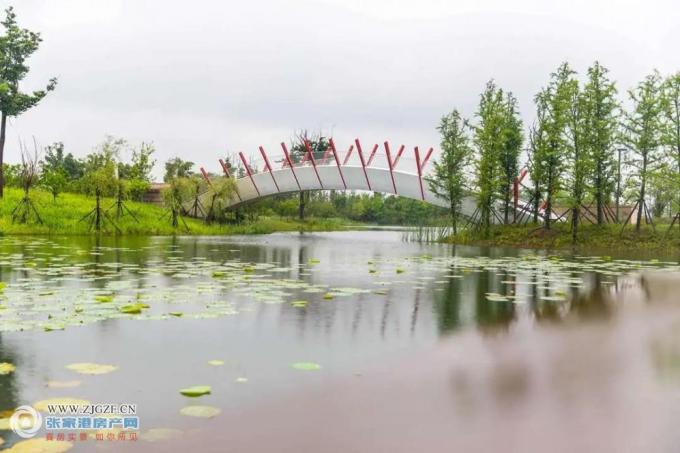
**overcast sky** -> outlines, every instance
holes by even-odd
[[[655,67],[665,74],[680,70],[680,3],[676,0],[465,0],[267,0],[235,1],[201,0],[24,0],[0,3],[15,6],[21,25],[42,33],[44,42],[30,62],[33,71],[22,87],[34,90],[56,75],[60,85],[38,107],[10,122],[6,160],[18,161],[18,140],[36,138],[42,146],[60,140],[78,157],[88,153],[108,134],[134,142],[153,141],[159,163],[176,155],[218,171],[217,158],[231,151],[257,152],[258,144],[273,149],[297,129],[324,130],[343,148],[356,136],[372,143],[389,139],[396,144],[438,146],[437,119],[455,107],[472,117],[481,90],[489,78],[517,95],[525,122],[533,119],[532,98],[560,62],[567,59],[582,74],[593,60],[599,59],[617,80],[621,95]]]

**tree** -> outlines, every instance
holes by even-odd
[[[165,164],[165,169],[164,182],[169,183],[175,178],[185,178],[190,177],[193,173],[192,169],[195,163],[189,161],[185,161],[178,157],[168,160]]]
[[[541,136],[534,157],[542,179],[541,186],[545,194],[544,227],[550,229],[553,212],[553,204],[555,197],[562,186],[561,180],[565,166],[566,154],[566,136],[565,131],[570,102],[571,81],[574,73],[567,63],[563,63],[551,77],[549,85],[536,95],[535,100],[539,125],[537,129],[541,131]]]
[[[472,150],[468,135],[469,125],[467,121],[461,117],[458,110],[454,110],[442,118],[438,129],[441,135],[441,145],[442,153],[439,159],[435,161],[433,175],[427,179],[431,191],[449,203],[449,213],[454,235],[457,234],[457,226],[460,215],[460,207],[466,188],[466,172],[472,159]]]
[[[658,72],[654,72],[646,77],[636,88],[628,91],[632,104],[632,111],[625,113],[624,134],[624,140],[626,144],[637,157],[631,164],[636,171],[634,176],[637,180],[639,189],[638,189],[636,229],[639,233],[643,214],[649,223],[651,218],[646,201],[646,195],[647,181],[660,160],[659,148],[661,144],[662,130],[661,118],[663,106],[661,96],[661,78]]]
[[[529,204],[534,224],[538,223],[540,201],[542,197],[542,187],[541,189],[542,176],[540,173],[541,166],[536,163],[539,156],[539,147],[542,146],[543,134],[541,127],[543,123],[540,121],[535,121],[529,129],[529,146],[527,152],[527,164],[528,174],[531,182],[531,186],[528,190],[529,194]]]
[[[156,162],[152,157],[152,156],[155,151],[153,144],[142,142],[138,149],[132,149],[132,154],[131,163],[119,163],[118,168],[119,176],[124,179],[129,180],[138,180],[151,182],[151,172],[152,172]]]
[[[149,189],[151,185],[151,175],[156,161],[151,157],[155,150],[153,144],[142,142],[138,149],[133,148],[131,161],[130,163],[118,162],[118,177],[125,181],[126,195],[130,198],[139,201]]]
[[[503,120],[502,145],[500,149],[499,159],[501,174],[500,194],[503,200],[504,212],[504,223],[507,224],[510,222],[509,216],[513,191],[513,184],[519,173],[519,159],[524,138],[523,135],[523,125],[518,110],[517,101],[511,92],[507,92],[503,109]],[[512,219],[516,218],[516,211]]]
[[[474,142],[477,148],[478,158],[476,162],[476,170],[478,190],[478,197],[477,204],[480,215],[480,225],[484,230],[484,234],[488,237],[492,220],[492,215],[496,215],[494,207],[497,190],[499,186],[499,159],[504,142],[503,132],[505,119],[503,114],[504,100],[503,91],[495,85],[494,81],[489,81],[486,86],[485,91],[481,94],[479,106],[476,115],[479,121],[475,131]]]
[[[43,172],[47,172],[61,170],[65,175],[67,181],[73,181],[82,177],[84,172],[83,163],[72,155],[72,153],[65,154],[64,145],[62,142],[56,142],[46,147],[44,158],[41,164]]]
[[[23,197],[17,206],[11,212],[13,222],[18,220],[21,223],[26,223],[33,212],[37,221],[42,224],[42,220],[33,202],[30,197],[30,189],[35,186],[39,179],[39,164],[36,146],[32,156],[21,144],[21,169],[19,175],[19,180],[24,193]]]
[[[16,20],[16,15],[12,7],[5,10],[5,18],[1,23],[4,28],[4,35],[0,37],[0,172],[0,199],[3,195],[4,183],[3,167],[6,132],[7,118],[18,116],[38,104],[46,95],[50,91],[54,90],[56,86],[56,78],[51,79],[44,90],[33,91],[29,94],[20,91],[19,84],[28,74],[29,68],[26,64],[26,60],[38,49],[41,39],[40,34],[19,27]]]
[[[67,178],[66,174],[62,168],[43,170],[40,180],[40,185],[50,192],[53,197],[53,201],[55,204],[59,194],[64,191],[67,183]]]
[[[310,135],[306,129],[297,133],[295,138],[291,146],[290,155],[293,164],[298,164],[309,161],[309,158],[306,144],[308,144],[314,159],[320,159],[329,147],[329,142],[327,138],[323,136],[321,132]],[[299,219],[304,221],[305,213],[305,207],[310,199],[310,195],[309,191],[300,191],[299,196]]]
[[[80,182],[84,193],[95,196],[95,207],[80,220],[83,221],[89,218],[90,228],[100,231],[107,220],[119,231],[118,227],[108,215],[102,207],[101,202],[102,197],[113,196],[117,190],[116,165],[115,157],[117,152],[119,141],[108,138],[105,142],[100,145],[99,151],[88,155],[85,161],[85,167],[86,171]]]
[[[215,221],[222,223],[226,220],[225,215],[231,199],[236,190],[236,186],[233,178],[216,180],[210,183],[211,201],[204,221],[209,224]]]
[[[607,75],[609,70],[596,61],[588,70],[588,81],[584,87],[582,99],[582,112],[584,124],[582,145],[586,148],[592,162],[588,178],[591,183],[591,191],[596,203],[597,224],[601,226],[605,221],[605,212],[606,204],[614,190],[615,168],[615,146],[619,121],[619,104],[616,98],[617,89],[614,82],[610,81]]]
[[[588,128],[586,124],[585,111],[586,99],[580,88],[577,80],[572,77],[565,83],[565,93],[567,105],[566,116],[566,123],[567,149],[566,158],[571,169],[568,176],[569,206],[571,213],[572,243],[577,241],[581,210],[587,190],[587,179],[590,173],[592,155],[588,152],[588,148],[585,142],[585,138]]]
[[[673,188],[680,198],[680,156],[680,72],[670,76],[664,81],[662,89],[663,121],[662,140],[667,149],[668,157],[673,161],[675,171],[670,173],[674,176],[672,179],[675,183]],[[676,212],[680,212],[680,199],[678,199],[676,208]]]
[[[173,228],[177,228],[179,224],[180,219],[188,232],[189,228],[182,215],[183,209],[183,203],[185,202],[187,194],[189,190],[189,183],[187,178],[176,177],[168,181],[168,187],[164,189],[162,193],[164,204],[168,210]]]

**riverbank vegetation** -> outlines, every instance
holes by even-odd
[[[655,225],[642,225],[639,231],[633,228],[622,228],[622,225],[613,223],[600,226],[588,224],[580,227],[578,243],[574,243],[572,239],[571,225],[567,222],[561,222],[553,225],[551,229],[547,230],[540,225],[531,224],[521,225],[493,225],[488,236],[482,230],[468,229],[460,232],[456,235],[450,235],[438,241],[462,245],[471,245],[530,248],[554,250],[569,249],[577,251],[595,253],[603,253],[629,250],[634,251],[668,251],[680,248],[680,230],[676,222],[675,227],[669,231],[670,219],[666,218]]]
[[[281,231],[328,231],[345,229],[348,223],[345,219],[329,218],[310,218],[304,221],[294,219],[260,215],[245,219],[240,224],[207,224],[201,220],[186,217],[186,226],[182,224],[177,228],[173,227],[169,219],[168,211],[163,207],[147,203],[128,201],[126,205],[130,212],[115,220],[116,202],[115,197],[102,197],[100,201],[101,209],[114,220],[116,227],[104,221],[101,234],[148,235],[191,234],[198,235],[249,234],[263,234]],[[63,193],[55,200],[48,191],[41,189],[31,190],[31,200],[39,213],[42,223],[33,221],[25,223],[13,222],[11,212],[20,202],[24,195],[23,190],[16,188],[7,188],[3,199],[0,203],[0,234],[14,234],[84,235],[93,233],[87,218],[95,206],[95,199],[81,194]]]
[[[481,95],[479,105],[472,120],[464,119],[457,110],[443,117],[440,125],[442,154],[435,163],[435,171],[429,178],[430,188],[450,203],[450,224],[455,227],[463,221],[460,209],[464,197],[475,194],[478,209],[471,218],[465,219],[469,228],[453,234],[447,241],[462,243],[475,242],[517,246],[580,245],[599,243],[620,246],[642,245],[657,246],[675,241],[672,227],[680,221],[680,73],[664,77],[655,71],[630,90],[625,100],[619,98],[616,84],[605,67],[596,61],[582,78],[566,63],[560,65],[534,99],[536,114],[525,138],[515,97],[490,81]],[[450,126],[453,117],[458,129],[452,135]],[[632,236],[625,229],[630,224],[634,225]]]

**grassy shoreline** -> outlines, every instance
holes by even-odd
[[[310,219],[302,222],[297,220],[266,217],[261,217],[257,220],[240,224],[208,225],[197,219],[185,218],[189,231],[181,223],[179,228],[173,228],[164,208],[153,204],[128,201],[126,205],[135,215],[140,222],[136,221],[127,213],[118,220],[113,219],[121,232],[107,222],[100,234],[107,235],[139,236],[160,235],[217,235],[264,234],[289,231],[334,231],[346,229],[348,221],[337,219]],[[35,205],[44,224],[38,223],[33,215],[27,223],[13,223],[11,213],[21,200],[23,193],[20,189],[6,188],[4,197],[0,202],[0,235],[93,235],[97,233],[90,230],[87,221],[79,221],[95,207],[95,199],[80,194],[68,193],[60,194],[55,203],[49,193],[39,190],[31,190],[31,199]],[[110,198],[105,198],[101,204],[107,210],[115,201]],[[116,213],[112,210],[108,213],[112,216]]]
[[[680,251],[680,229],[677,224],[672,231],[667,233],[670,222],[659,223],[656,227],[656,232],[651,226],[643,225],[640,232],[635,232],[635,225],[628,225],[622,230],[622,225],[617,224],[599,225],[584,225],[580,227],[577,242],[573,243],[570,225],[565,222],[553,225],[549,231],[544,229],[539,225],[501,225],[493,226],[489,236],[485,237],[481,231],[463,231],[454,236],[447,237],[441,242],[464,245],[507,247],[554,250],[593,251],[658,251],[671,252]]]

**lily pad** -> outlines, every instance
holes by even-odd
[[[291,364],[291,367],[298,370],[308,371],[312,371],[319,370],[322,368],[319,364],[312,362],[299,362]]]
[[[82,381],[76,380],[72,380],[70,381],[48,381],[46,385],[47,387],[52,388],[72,388],[81,385]]]
[[[129,314],[139,314],[141,313],[143,308],[146,308],[145,304],[138,303],[134,303],[132,304],[128,304],[121,307],[120,307],[119,311],[122,313]]]
[[[180,414],[187,416],[207,418],[211,418],[221,414],[221,409],[210,406],[186,406],[180,410]]]
[[[16,369],[15,365],[12,364],[7,362],[4,362],[0,363],[0,375],[6,375],[11,373],[15,371]]]
[[[63,453],[73,448],[73,443],[65,441],[49,440],[42,438],[33,438],[35,439],[24,440],[16,443],[9,449],[5,450],[6,452],[13,453]]]
[[[211,387],[206,385],[201,386],[196,386],[180,389],[180,393],[185,396],[190,397],[197,397],[212,393],[211,392]]]
[[[109,295],[97,295],[99,296],[95,296],[95,301],[99,303],[108,303],[113,301],[113,296]]]
[[[106,374],[117,370],[117,366],[103,364],[89,363],[76,363],[65,366],[68,369],[82,374],[95,375]]]

